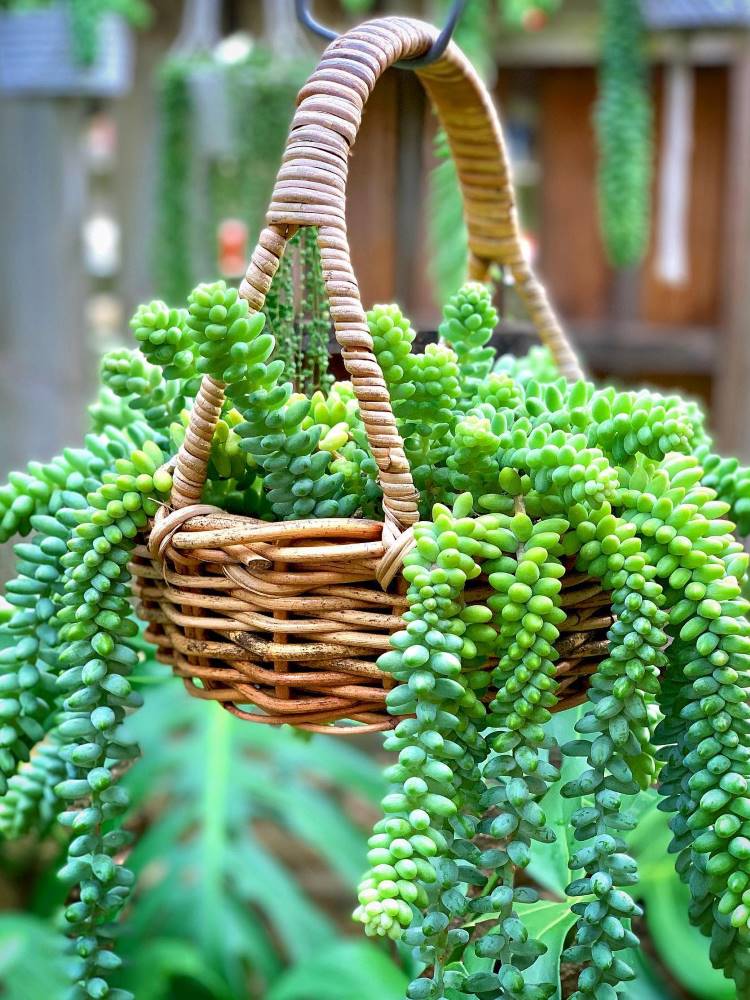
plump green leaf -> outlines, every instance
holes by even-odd
[[[689,896],[687,888],[675,875],[673,856],[667,853],[670,836],[666,816],[655,808],[656,795],[652,793],[642,798],[645,808],[637,828],[629,837],[633,852],[639,864],[640,880],[632,894],[643,903],[648,930],[661,961],[692,996],[701,1000],[735,1000],[735,988],[720,973],[713,969],[709,961],[705,938],[688,921]]]

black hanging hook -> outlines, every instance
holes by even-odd
[[[444,53],[454,33],[457,24],[469,0],[454,0],[453,6],[445,24],[432,46],[423,56],[398,62],[394,64],[397,68],[406,69],[416,69],[425,67],[437,61]],[[295,0],[295,6],[297,17],[300,23],[311,31],[327,41],[331,41],[339,37],[337,32],[321,24],[314,19],[309,8],[309,0]]]

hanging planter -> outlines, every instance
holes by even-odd
[[[262,309],[289,234],[299,227],[316,227],[336,335],[354,389],[371,452],[378,463],[386,521],[318,518],[269,525],[196,506],[202,496],[213,427],[220,414],[225,386],[206,378],[193,410],[187,440],[176,461],[171,515],[159,515],[149,542],[153,563],[141,548],[135,566],[143,616],[153,623],[149,635],[195,696],[216,699],[235,714],[252,721],[331,731],[331,723],[353,719],[373,731],[394,725],[384,700],[390,681],[375,665],[407,605],[403,593],[388,590],[414,540],[409,528],[417,518],[417,496],[378,362],[367,343],[367,323],[351,268],[344,225],[347,152],[357,133],[365,95],[354,50],[344,42],[331,47],[302,93],[268,219],[240,293],[255,311]],[[491,261],[510,268],[541,336],[570,375],[580,371],[541,290],[524,261],[512,201],[508,165],[491,99],[455,49],[439,64],[420,74],[443,119],[459,161],[470,229],[474,278],[484,278]],[[561,708],[585,697],[585,680],[604,644],[609,618],[592,582],[575,575],[566,585],[567,622],[561,648],[567,652],[559,667],[565,693]],[[430,36],[403,31],[393,22],[393,53],[384,49],[376,33],[364,35],[371,58],[368,91],[388,65],[421,50]],[[465,146],[466,121],[472,123],[471,145]],[[332,86],[328,65],[336,68]],[[338,731],[356,732],[347,724]],[[485,174],[474,175],[479,163]]]
[[[234,278],[236,261],[221,252],[223,223],[241,224],[254,235],[261,227],[297,93],[313,64],[309,51],[301,47],[288,25],[294,16],[287,3],[272,2],[264,12],[265,37],[261,40],[239,33],[221,38],[221,5],[215,0],[192,0],[184,6],[180,33],[159,71],[159,121],[158,180],[153,232],[155,284],[158,294],[173,302],[185,299],[201,274],[218,270],[223,278]],[[279,25],[285,26],[284,43]]]
[[[0,93],[10,96],[98,97],[118,97],[126,93],[131,87],[134,55],[131,30],[123,18],[113,13],[97,13],[92,45],[86,49],[86,59],[77,51],[77,27],[72,16],[72,4],[57,3],[48,7],[0,11],[0,49],[4,55],[0,63]]]
[[[79,995],[129,998],[105,981],[116,964],[110,926],[129,898],[133,878],[122,858],[131,835],[120,827],[129,801],[118,777],[139,751],[120,724],[137,705],[138,626],[129,600],[135,594],[151,640],[191,693],[251,722],[352,735],[390,728],[384,746],[398,755],[372,838],[355,917],[372,936],[406,940],[424,972],[407,989],[410,1000],[451,995],[547,1000],[559,992],[560,964],[575,966],[580,1000],[611,1000],[634,973],[622,953],[638,944],[630,921],[641,912],[628,890],[638,878],[624,838],[639,820],[627,801],[657,780],[672,832],[677,871],[691,889],[690,919],[711,939],[711,959],[747,996],[750,868],[750,639],[747,556],[733,531],[750,531],[750,470],[715,454],[698,406],[681,398],[595,386],[583,379],[576,358],[523,254],[500,126],[486,91],[456,46],[417,71],[441,119],[463,191],[472,278],[445,306],[439,342],[415,353],[415,332],[396,305],[363,309],[350,260],[345,207],[348,163],[367,99],[385,69],[428,52],[437,32],[420,22],[390,17],[369,23],[332,43],[302,91],[265,225],[239,292],[220,281],[195,288],[184,311],[155,301],[140,308],[131,322],[139,350],[109,352],[86,446],[12,476],[0,492],[0,537],[32,536],[16,547],[18,576],[6,588],[13,611],[0,650],[0,784],[9,786],[5,825],[16,828],[17,770],[43,742],[61,824],[74,832],[61,878],[75,888],[65,912],[79,960],[73,969]],[[557,793],[569,806],[575,844],[565,898],[542,903],[573,936],[560,959],[536,964],[550,946],[522,914],[540,895],[517,877],[560,834],[546,823],[546,802]],[[488,346],[497,318],[485,280],[495,265],[506,271],[546,347],[520,360],[497,358]],[[350,382],[329,383],[323,358],[328,322],[325,297]],[[575,740],[559,742],[553,714],[584,701]]]

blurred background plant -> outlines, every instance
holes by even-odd
[[[41,11],[55,7],[65,10],[70,20],[70,34],[71,52],[76,63],[84,67],[89,67],[94,63],[99,52],[101,21],[108,14],[117,14],[135,27],[142,28],[148,25],[152,13],[147,0],[0,0],[0,10],[19,13],[34,11]]]
[[[243,1000],[249,996],[277,1000],[325,997],[329,1000],[401,1000],[407,978],[387,954],[360,938],[350,929],[349,912],[354,887],[365,861],[367,828],[383,790],[378,762],[349,742],[321,737],[306,739],[294,732],[244,724],[218,708],[185,697],[180,685],[165,676],[165,669],[146,658],[137,680],[147,690],[146,707],[128,724],[144,755],[125,779],[133,802],[128,824],[138,836],[129,861],[141,881],[120,945],[125,962],[121,985],[134,991],[140,1000],[165,1000],[178,995],[186,1000]],[[9,1000],[55,1000],[63,995],[62,957],[52,926],[65,891],[55,876],[63,843],[62,831],[50,824],[40,845],[34,837],[3,849],[0,897],[9,910],[0,917],[0,981]]]
[[[128,863],[136,873],[138,886],[117,947],[126,962],[118,985],[133,990],[139,1000],[351,1000],[402,1000],[411,971],[408,950],[364,941],[349,923],[351,900],[366,854],[366,839],[384,789],[377,740],[363,748],[363,743],[245,724],[215,706],[192,699],[146,653],[137,679],[146,696],[145,706],[128,724],[144,753],[126,779],[132,802],[128,825],[137,835]],[[637,958],[638,978],[627,994],[634,1000],[733,1000],[733,989],[709,966],[704,939],[688,924],[686,889],[676,878],[667,847],[671,836],[654,794],[647,798],[633,847],[642,872],[638,890],[645,909],[644,950]],[[7,1000],[63,1000],[64,961],[53,925],[65,891],[55,876],[63,850],[63,833],[51,824],[42,839],[30,838],[3,849],[0,871],[0,978]],[[557,796],[550,804],[548,821],[559,829],[561,847],[537,847],[528,875],[549,901],[539,909],[534,929],[557,959],[572,921],[562,893],[568,877],[566,848],[571,852],[570,801]],[[563,742],[573,738],[578,709],[556,718],[556,736]]]

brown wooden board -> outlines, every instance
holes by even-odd
[[[611,272],[606,262],[598,225],[595,178],[596,154],[592,117],[596,91],[595,71],[588,68],[563,68],[539,71],[539,152],[541,164],[540,203],[540,254],[539,267],[553,301],[565,317],[592,319],[603,317],[607,311]]]
[[[353,265],[365,306],[393,300],[396,282],[395,265],[397,256],[396,184],[397,180],[398,92],[397,70],[392,70],[385,73],[366,104],[361,130],[353,149],[347,206],[347,220],[350,233],[357,235],[351,241]]]

